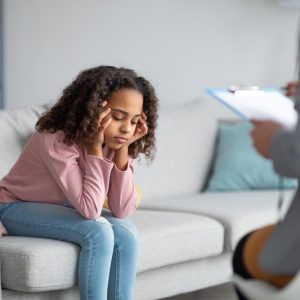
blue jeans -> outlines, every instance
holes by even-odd
[[[20,236],[39,237],[67,241],[76,244],[80,246],[80,252],[78,272],[78,283],[81,300],[103,300],[107,299],[122,300],[128,300],[133,299],[133,290],[136,274],[137,257],[139,245],[137,229],[129,219],[119,219],[112,216],[110,212],[104,210],[101,218],[94,220],[88,220],[83,217],[73,208],[53,204],[20,201],[10,204],[0,204],[0,219],[7,230],[9,235]]]

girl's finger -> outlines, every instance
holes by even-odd
[[[146,124],[145,122],[143,125],[142,124],[140,130],[141,134],[145,135],[148,131],[148,126]]]
[[[147,120],[147,117],[145,113],[143,111],[142,114],[142,118],[145,120]]]
[[[148,131],[148,127],[145,123],[144,130],[146,134]]]
[[[139,119],[138,124],[137,122],[136,130],[139,131],[140,131],[144,124],[143,122],[145,122],[141,120],[143,119]]]
[[[140,125],[142,125],[146,124],[146,121],[144,119],[140,118],[139,121]]]
[[[106,109],[102,112],[100,113],[99,122],[100,122],[110,113],[111,109],[109,108]]]
[[[105,120],[101,126],[102,129],[104,130],[108,127],[112,120],[112,118],[110,117],[106,120]]]
[[[141,128],[143,128],[144,130],[144,127],[146,131],[148,131],[148,127],[146,121],[142,120],[141,122],[141,126],[140,124]]]

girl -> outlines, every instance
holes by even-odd
[[[78,274],[78,283],[81,300],[126,299],[133,299],[133,289],[136,273],[136,266],[138,247],[138,234],[132,222],[126,218],[132,214],[136,207],[136,193],[133,175],[133,161],[141,152],[152,161],[155,148],[155,131],[157,119],[157,100],[154,89],[149,82],[131,70],[109,66],[100,66],[82,72],[64,91],[58,102],[36,122],[36,131],[28,142],[16,163],[7,175],[0,182],[0,218],[9,235],[48,238],[72,242],[80,246],[80,252]],[[102,209],[106,196],[111,213]]]

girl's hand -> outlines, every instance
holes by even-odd
[[[270,158],[271,154],[272,139],[275,134],[282,126],[281,124],[271,121],[267,121],[251,120],[252,124],[255,126],[253,130],[251,132],[252,139],[254,146],[259,153],[266,158]]]
[[[148,127],[146,121],[147,118],[144,112],[143,111],[141,117],[139,120],[134,133],[132,137],[129,140],[127,145],[129,146],[131,144],[144,136],[148,133]]]
[[[104,143],[104,132],[111,122],[111,117],[109,114],[111,110],[112,109],[108,108],[103,110],[100,114],[98,122],[98,132],[95,140],[93,144],[90,144],[86,145],[86,147],[88,154],[100,157],[103,157],[102,147]],[[102,103],[103,109],[106,105],[107,103],[106,101]]]
[[[105,109],[106,104],[107,106],[107,101],[104,101],[102,105],[103,106],[103,110],[100,114],[98,124],[98,133],[95,142],[95,144],[101,145],[101,148],[104,142],[104,132],[107,127],[108,127],[112,120],[111,116],[109,114],[111,110],[112,109],[108,108]]]
[[[146,123],[147,118],[144,112],[142,112],[141,119],[140,117],[136,127],[133,135],[124,146],[117,150],[115,150],[114,162],[119,170],[126,170],[126,169],[128,165],[128,149],[129,145],[133,143],[144,136],[148,133],[148,127]]]

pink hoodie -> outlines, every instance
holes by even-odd
[[[107,195],[110,208],[114,216],[121,218],[126,218],[136,209],[136,194],[133,173],[133,159],[130,157],[127,169],[124,171],[119,170],[113,162],[114,151],[105,147],[102,158],[87,154],[86,148],[82,148],[75,144],[71,146],[63,144],[64,134],[61,130],[53,134],[47,133],[41,133],[36,131],[29,140],[19,158],[8,174],[0,182],[0,203],[8,203],[20,200],[26,201],[54,203],[63,205],[70,202],[82,216],[88,219],[95,219],[101,215],[103,204]]]

